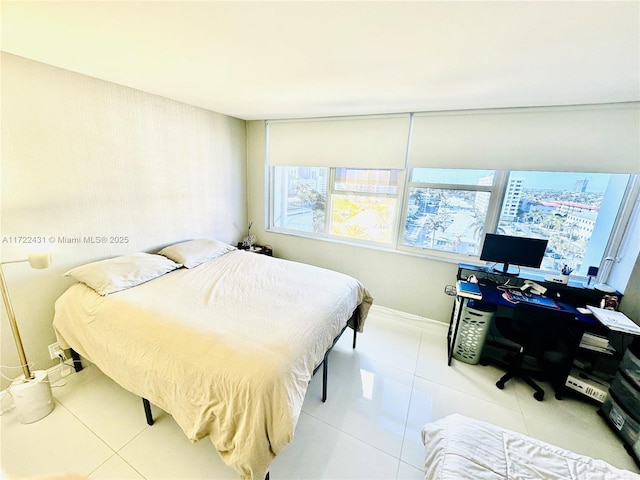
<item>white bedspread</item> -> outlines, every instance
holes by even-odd
[[[224,461],[246,478],[263,479],[273,458],[291,441],[312,372],[354,311],[359,308],[361,330],[372,301],[370,294],[358,280],[334,271],[237,250],[192,269],[180,269],[141,285],[104,297],[80,283],[71,286],[56,302],[54,328],[61,346],[75,349],[123,387],[169,412],[191,441],[198,440],[208,435]]]
[[[480,421],[455,414],[426,425],[422,432],[422,438],[425,445],[425,479],[454,480],[468,479],[479,480],[628,480],[640,480],[640,476],[628,471],[619,469],[607,463],[554,446],[542,441]]]

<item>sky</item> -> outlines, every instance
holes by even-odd
[[[521,171],[511,171],[512,178],[521,178],[525,180],[524,188],[537,189],[565,190],[574,191],[576,181],[588,179],[587,192],[604,192],[612,175],[599,173],[547,172]],[[477,185],[480,179],[489,175],[493,172],[489,170],[441,169],[414,169],[413,180],[417,182],[466,184]]]
[[[574,191],[576,181],[587,179],[588,181],[586,192],[597,192],[601,193],[605,191],[611,175],[611,174],[555,172],[551,175],[546,172],[540,172],[524,171],[522,172],[512,172],[513,178],[525,178],[524,188],[539,189],[564,190]]]

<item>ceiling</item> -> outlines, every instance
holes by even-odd
[[[471,1],[391,1],[327,2],[305,1],[280,2],[264,1],[75,1],[1,2],[1,50],[243,119],[265,119],[528,106],[589,104],[640,100],[640,2],[583,1]]]

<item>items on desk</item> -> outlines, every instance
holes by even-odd
[[[459,280],[456,284],[456,294],[459,296],[480,300],[482,299],[482,294],[478,284],[466,281]]]
[[[569,275],[547,275],[543,278],[546,282],[562,284],[568,284],[569,276]]]
[[[533,281],[529,280],[525,280],[524,285],[519,289],[523,292],[529,290],[534,294],[543,295],[546,293],[547,289],[541,285]]]
[[[587,271],[588,279],[587,285],[588,287],[591,283],[592,279],[595,279],[597,276],[599,271],[599,267],[594,266],[590,266],[589,268],[588,266],[588,273]]]
[[[568,284],[570,274],[573,272],[573,268],[572,268],[565,264],[562,269],[560,275],[546,275],[544,279],[548,282],[563,284]]]
[[[587,307],[601,323],[611,330],[627,334],[640,335],[640,326],[627,317],[624,313],[603,308],[588,305]]]
[[[618,310],[618,304],[619,306],[618,297],[615,295],[604,295],[601,301],[600,306],[602,308],[610,310]]]
[[[546,275],[544,278],[545,281],[554,283],[563,284],[565,285],[568,284],[569,278],[569,274],[563,274],[559,275]]]
[[[504,290],[503,297],[510,302],[515,303],[522,303],[531,304],[537,306],[560,310],[561,308],[555,300],[541,295],[529,295],[519,290]]]

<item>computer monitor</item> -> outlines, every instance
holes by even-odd
[[[512,236],[486,233],[480,257],[480,259],[485,261],[503,265],[502,270],[495,269],[502,273],[512,275],[517,275],[517,272],[508,272],[510,265],[539,268],[541,264],[548,244],[548,240],[532,238]]]

